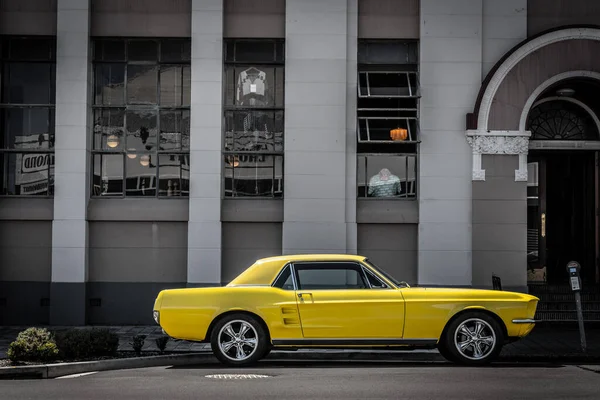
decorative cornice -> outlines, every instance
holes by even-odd
[[[502,136],[472,136],[466,139],[476,153],[483,154],[498,154],[517,155],[523,153],[527,154],[528,148],[528,137]]]
[[[515,181],[527,181],[527,158],[529,143],[529,138],[531,134],[529,131],[467,131],[466,138],[473,151],[473,159],[472,180],[477,181],[485,181],[485,170],[482,169],[482,155],[502,154],[505,155],[519,155],[519,169],[515,171]]]

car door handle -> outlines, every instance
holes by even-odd
[[[312,293],[298,293],[297,295],[301,302],[304,302],[305,298],[305,297],[309,297],[309,302],[312,298]]]

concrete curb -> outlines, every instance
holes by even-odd
[[[215,359],[211,351],[201,351],[201,352],[106,360],[49,364],[29,366],[0,367],[0,379],[49,379],[64,376],[89,372],[167,366],[180,366],[204,363]],[[437,351],[318,351],[311,350],[287,351],[275,350],[264,361],[272,361],[366,361],[428,362],[432,363],[447,362]],[[585,363],[592,364],[600,361],[600,356],[592,355],[569,354],[569,355],[546,356],[538,355],[510,355],[500,356],[496,362],[518,362]]]
[[[186,365],[203,362],[212,357],[212,352],[198,352],[196,353],[143,357],[92,361],[49,364],[26,366],[4,367],[0,367],[0,379],[16,379],[39,378],[44,379],[88,372],[140,368],[163,366],[169,366]]]

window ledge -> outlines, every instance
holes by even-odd
[[[357,201],[357,223],[419,223],[419,212],[418,201],[415,199],[382,199],[360,198]]]
[[[53,220],[54,210],[54,200],[50,198],[18,197],[8,197],[4,198],[0,198],[0,220],[28,220],[49,221]]]
[[[283,198],[273,199],[244,198],[246,199],[222,199],[221,220],[224,222],[283,222]]]
[[[106,198],[91,198],[88,205],[88,221],[95,221],[189,221],[189,198],[185,197],[164,199],[154,198],[147,199],[139,198],[120,198],[116,199]]]

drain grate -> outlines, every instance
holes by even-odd
[[[238,380],[245,379],[259,379],[271,377],[267,375],[253,374],[214,374],[212,375],[206,375],[205,378],[218,379]]]

